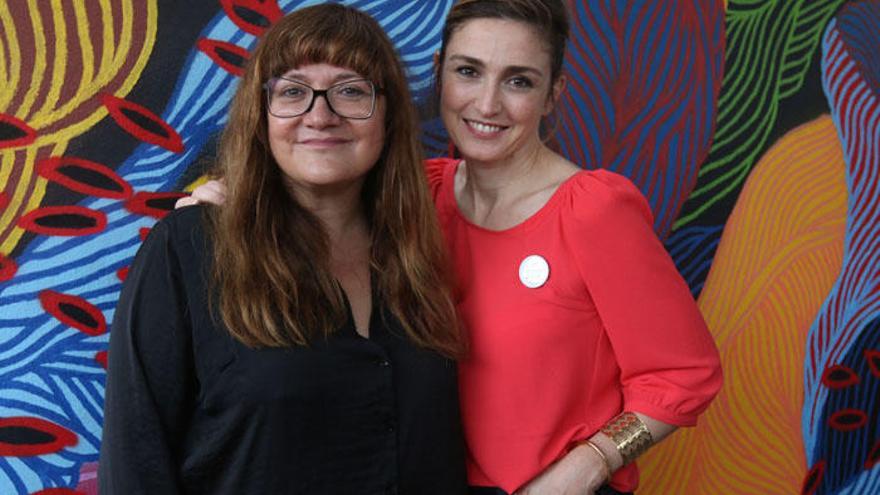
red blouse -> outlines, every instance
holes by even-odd
[[[720,388],[721,374],[718,352],[687,286],[652,228],[652,216],[646,200],[628,179],[604,170],[579,172],[563,183],[543,208],[517,226],[497,232],[474,225],[460,213],[453,193],[457,160],[435,159],[425,162],[443,232],[454,261],[459,288],[458,306],[470,339],[469,357],[459,364],[459,389],[468,454],[468,480],[473,485],[498,486],[511,494],[564,454],[571,442],[592,436],[603,424],[623,410],[636,411],[667,423],[683,426],[692,425]],[[615,472],[611,485],[617,490],[632,491],[638,486],[638,472],[634,463]]]

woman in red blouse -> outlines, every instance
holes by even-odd
[[[692,426],[722,385],[718,352],[689,290],[653,230],[651,209],[636,187],[627,178],[602,169],[587,171],[546,147],[540,133],[541,120],[551,113],[566,85],[562,69],[569,24],[562,0],[460,0],[452,7],[445,25],[437,69],[441,117],[462,159],[430,159],[426,165],[442,229],[454,261],[459,288],[457,305],[470,337],[469,357],[459,362],[459,388],[468,455],[468,477],[474,494],[581,494],[630,492],[639,485],[634,458],[681,426]],[[221,199],[221,185],[214,183],[195,193],[199,199],[215,202]]]

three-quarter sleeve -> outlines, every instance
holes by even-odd
[[[653,230],[651,211],[644,197],[628,179],[613,173],[596,171],[578,185],[588,190],[574,196],[582,199],[583,204],[572,205],[574,214],[568,227],[581,244],[576,262],[605,329],[619,367],[623,393],[624,409],[643,413],[660,421],[681,426],[694,425],[698,415],[706,408],[721,386],[721,372],[718,351],[689,289]]]
[[[191,410],[194,381],[191,341],[185,292],[181,282],[181,271],[172,240],[172,228],[163,221],[155,226],[139,251],[125,281],[113,320],[111,333],[104,413],[103,437],[99,465],[99,486],[102,494],[156,494],[171,495],[182,492],[180,474],[180,447],[184,442],[186,425]]]

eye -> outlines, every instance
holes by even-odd
[[[346,83],[333,88],[334,93],[339,96],[351,99],[361,98],[369,95],[370,91],[369,86],[363,83]]]
[[[276,88],[275,92],[275,96],[277,97],[289,99],[299,99],[304,98],[307,92],[305,88],[301,85],[291,84],[286,84],[280,86]]]
[[[534,87],[535,85],[533,81],[529,78],[524,76],[514,76],[508,80],[508,84],[512,87],[516,89],[526,90]]]
[[[455,73],[463,77],[468,78],[473,78],[478,76],[476,69],[471,66],[464,65],[454,68]]]

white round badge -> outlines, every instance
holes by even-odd
[[[545,284],[549,277],[549,265],[545,259],[539,255],[530,255],[523,260],[519,267],[519,276],[522,283],[529,288],[538,288]]]

